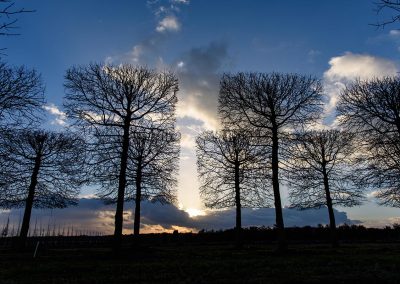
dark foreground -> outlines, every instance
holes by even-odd
[[[125,243],[121,253],[117,255],[110,248],[95,245],[91,248],[85,248],[83,244],[76,248],[50,246],[39,249],[37,256],[33,259],[33,247],[22,253],[8,248],[0,250],[0,283],[318,283],[322,282],[327,283],[400,283],[400,243],[347,243],[334,250],[327,244],[291,244],[287,253],[279,254],[275,252],[275,245],[263,243],[248,244],[239,250],[232,245],[219,242],[189,242],[169,241],[165,242],[155,242]]]

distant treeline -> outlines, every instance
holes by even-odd
[[[158,233],[146,234],[138,236],[132,235],[127,235],[123,236],[121,244],[125,246],[146,245],[161,245],[174,243],[178,245],[191,244],[200,244],[205,243],[212,245],[213,243],[236,244],[236,229],[229,229],[227,230],[202,230],[197,233],[180,233],[176,230],[173,234],[165,233]],[[400,225],[388,226],[384,228],[367,228],[361,225],[342,225],[337,228],[338,236],[343,243],[363,243],[400,242]],[[33,248],[40,242],[41,249],[52,248],[68,248],[107,247],[112,245],[113,240],[113,236],[90,236],[84,233],[73,236],[52,236],[32,237],[27,240],[27,244],[28,248]],[[313,244],[328,244],[331,240],[330,227],[321,225],[317,227],[295,227],[285,228],[285,232],[289,243]],[[242,234],[244,245],[259,244],[275,244],[278,240],[278,232],[276,228],[266,227],[249,227],[242,229]],[[10,238],[0,238],[0,248],[5,249],[10,248],[15,244],[14,240],[16,237]]]

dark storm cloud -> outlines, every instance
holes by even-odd
[[[157,203],[143,202],[143,205],[141,206],[142,212],[141,219],[143,224],[152,225],[160,225],[166,229],[170,229],[174,225],[178,226],[195,228],[193,225],[193,220],[190,218],[188,213],[180,209],[173,205],[168,204],[162,205]]]
[[[36,226],[38,230],[39,227],[47,229],[49,226],[52,230],[53,227],[72,228],[77,231],[84,231],[99,232],[107,234],[111,234],[113,230],[115,206],[111,205],[106,205],[98,199],[80,199],[78,206],[71,207],[63,209],[44,210],[40,209],[33,209],[30,226],[31,231]],[[10,211],[4,211],[0,213],[0,230],[1,230],[9,217],[10,223],[16,228],[21,223],[24,211],[21,209],[14,209]],[[124,218],[125,224],[125,229],[134,226],[129,215],[130,212],[126,212]]]
[[[299,210],[285,208],[283,211],[285,226],[290,227],[316,226],[319,224],[327,224],[329,221],[327,210],[324,208],[299,211]],[[227,229],[235,226],[235,209],[229,209],[227,210],[214,212],[206,216],[199,216],[194,219],[195,228],[214,229]],[[242,210],[242,223],[244,227],[259,226],[274,226],[275,222],[275,212],[274,208],[250,209],[246,208]],[[335,210],[336,223],[341,224],[345,223],[350,224],[354,223],[352,220],[348,219],[346,213]]]
[[[35,223],[43,228],[74,227],[74,229],[86,232],[100,232],[106,234],[112,234],[114,222],[114,214],[115,206],[111,205],[105,205],[102,201],[95,199],[81,199],[78,206],[64,209],[44,210],[34,210],[32,215],[31,224],[32,231]],[[188,213],[180,209],[173,205],[163,205],[156,203],[142,202],[142,226],[151,226],[158,225],[166,229],[171,229],[175,226],[191,228],[196,230],[205,229],[226,229],[234,227],[235,217],[235,210],[231,209],[220,211],[209,212],[204,216],[199,216],[191,218]],[[300,211],[292,209],[284,209],[283,212],[286,226],[289,227],[315,226],[328,223],[328,214],[325,208],[317,209]],[[242,214],[242,222],[244,227],[257,226],[273,226],[275,222],[275,213],[273,208],[266,208],[262,209],[243,209]],[[16,229],[22,218],[24,212],[20,209],[9,211],[4,211],[0,213],[0,231],[6,223],[8,217],[10,217],[10,222]],[[130,233],[133,226],[133,219],[132,210],[134,206],[131,202],[125,205],[124,225],[125,233]],[[336,219],[338,224],[352,224],[358,222],[350,220],[345,213],[335,210]]]
[[[212,42],[206,46],[193,48],[181,56],[179,61],[176,62],[177,68],[177,72],[180,82],[180,95],[184,106],[190,105],[191,107],[196,109],[198,113],[193,113],[185,112],[185,109],[179,111],[179,116],[188,116],[205,121],[212,120],[215,122],[207,122],[215,125],[217,109],[220,76],[223,71],[230,63],[228,52],[228,46],[226,42],[220,41],[218,42]]]

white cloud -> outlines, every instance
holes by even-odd
[[[343,55],[331,58],[329,62],[330,68],[324,72],[323,78],[325,91],[328,97],[328,101],[325,110],[325,116],[332,115],[337,104],[341,90],[345,87],[345,85],[357,79],[366,80],[368,79],[386,76],[395,76],[398,71],[396,64],[391,60],[364,54],[355,54],[348,52]]]
[[[180,24],[178,20],[175,16],[167,16],[161,20],[156,28],[156,31],[162,33],[168,31],[179,31],[180,29]]]
[[[106,57],[105,62],[107,64],[116,64],[130,62],[135,64],[139,64],[151,66],[157,64],[162,53],[165,49],[164,46],[171,37],[172,32],[178,32],[181,28],[182,24],[179,20],[179,16],[181,12],[180,7],[189,4],[189,0],[148,0],[147,5],[157,21],[157,25],[153,28],[158,32],[154,33],[147,33],[150,35],[135,44],[131,50],[125,53]]]
[[[181,137],[180,144],[182,148],[193,149],[194,149],[196,145],[195,138],[195,137],[191,135],[186,133],[182,133]]]
[[[395,37],[400,36],[400,30],[390,30],[389,35],[392,36],[397,36]]]
[[[65,126],[66,124],[66,113],[60,110],[56,105],[52,104],[47,104],[49,105],[44,105],[43,108],[44,109],[48,112],[57,117],[50,123],[62,126]]]
[[[190,97],[187,97],[185,101],[183,100],[179,101],[177,107],[177,117],[180,118],[185,118],[187,117],[195,119],[201,121],[203,124],[203,128],[207,130],[215,130],[217,129],[219,124],[216,115],[211,117],[210,113],[205,110],[200,106],[198,106],[196,100],[194,100]]]
[[[178,69],[179,68],[183,68],[185,64],[184,63],[183,61],[179,61],[177,64]]]
[[[171,0],[172,3],[183,4],[189,4],[189,0]]]
[[[324,74],[324,78],[332,81],[353,80],[359,78],[364,80],[372,78],[372,77],[389,76],[395,75],[398,69],[394,63],[390,60],[383,58],[376,57],[369,55],[355,54],[348,52],[341,56],[331,58],[329,62],[330,67]]]
[[[45,105],[44,108],[46,110],[52,114],[55,115],[60,116],[65,118],[66,116],[66,114],[58,109],[58,107],[53,104],[48,104],[50,105]]]

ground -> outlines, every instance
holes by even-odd
[[[342,244],[340,248],[333,249],[327,244],[290,244],[288,252],[278,255],[273,244],[249,244],[239,249],[230,244],[212,243],[192,243],[168,242],[154,244],[126,245],[118,255],[108,248],[95,248],[63,249],[51,248],[39,250],[37,256],[33,259],[33,251],[19,252],[4,249],[0,251],[0,283],[170,283],[326,283],[341,283],[345,282],[362,283],[400,283],[400,243],[361,243]]]

